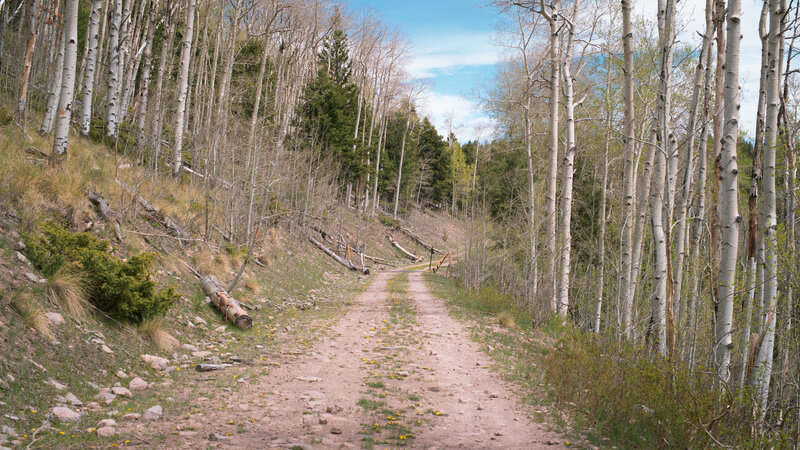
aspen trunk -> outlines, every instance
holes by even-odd
[[[142,70],[140,89],[140,101],[137,125],[137,142],[140,152],[145,145],[146,140],[145,131],[148,104],[152,65],[152,48],[155,30],[155,23],[156,11],[158,8],[158,0],[152,0],[150,7],[150,11],[148,15],[148,21],[143,59],[144,64]]]
[[[784,44],[781,19],[783,13],[781,0],[769,0],[770,15],[769,50],[766,84],[766,101],[767,109],[765,127],[765,143],[762,162],[763,190],[764,198],[761,205],[764,212],[763,216],[765,220],[761,223],[761,233],[763,237],[765,250],[763,295],[766,306],[763,312],[765,325],[760,347],[756,349],[757,353],[750,380],[756,391],[755,396],[758,406],[758,420],[762,423],[766,415],[770,382],[772,373],[778,298],[777,247],[776,155],[777,151],[778,118],[780,105],[780,72],[782,62],[779,58],[780,49]]]
[[[569,296],[572,242],[571,231],[571,220],[572,212],[574,163],[576,147],[573,86],[574,82],[571,70],[575,33],[575,25],[569,21],[567,43],[564,55],[562,72],[564,79],[564,97],[566,128],[565,154],[562,164],[563,175],[562,184],[561,238],[559,244],[560,248],[559,285],[559,291],[557,309],[560,316],[566,317],[569,306]],[[572,17],[575,18],[579,2],[575,2]]]
[[[719,285],[717,303],[715,310],[715,360],[718,380],[726,384],[730,378],[730,363],[732,346],[733,306],[735,287],[735,277],[739,238],[739,226],[741,219],[738,213],[737,152],[739,106],[739,52],[741,37],[741,0],[730,0],[728,4],[727,17],[727,36],[725,64],[724,93],[725,99],[723,144],[720,161],[722,171],[721,176],[721,189],[718,201],[720,225],[722,229],[721,250],[718,277]]]
[[[67,154],[69,128],[71,119],[74,93],[77,57],[78,25],[78,0],[67,0],[64,12],[64,52],[62,81],[56,117],[53,147],[53,155],[63,155]]]
[[[175,120],[173,153],[172,164],[172,176],[177,179],[180,175],[180,171],[182,166],[182,153],[187,94],[189,79],[189,71],[191,60],[193,31],[195,15],[195,0],[189,0],[186,15],[186,24],[183,33],[183,38],[181,50],[181,58],[178,79],[178,101]]]
[[[91,6],[89,17],[89,25],[87,35],[87,51],[85,75],[83,82],[83,92],[80,123],[80,133],[84,136],[88,136],[90,132],[93,102],[95,75],[97,64],[100,22],[100,17],[103,1],[101,0],[93,0]]]
[[[29,34],[26,45],[23,60],[23,66],[18,95],[17,110],[18,115],[25,123],[25,116],[27,100],[27,94],[33,57],[37,40],[38,30],[38,20],[41,8],[40,9],[39,0],[31,0],[29,24]]]
[[[64,61],[65,42],[62,35],[57,37],[56,43],[59,49],[54,70],[51,74],[52,78],[48,92],[48,97],[46,110],[39,131],[40,135],[47,135],[51,132],[55,118],[57,105],[60,97],[60,92],[62,81]]]
[[[121,86],[120,70],[121,66],[120,37],[122,18],[123,0],[110,0],[114,2],[114,7],[109,25],[109,30],[108,81],[106,121],[107,121],[107,136],[116,138],[118,121],[118,105]]]
[[[556,243],[557,239],[556,230],[557,217],[556,204],[557,179],[558,175],[559,115],[560,80],[561,76],[560,69],[561,65],[560,46],[560,27],[557,20],[559,12],[560,0],[555,0],[552,5],[552,12],[545,16],[550,26],[550,42],[549,46],[550,58],[550,85],[549,89],[550,95],[549,99],[550,113],[550,142],[549,146],[546,194],[546,207],[547,227],[545,238],[547,243],[548,265],[551,272],[550,286],[551,290],[550,308],[553,312],[557,311],[558,298],[556,269],[557,265]]]
[[[628,305],[628,293],[630,289],[633,245],[633,227],[636,199],[634,169],[637,163],[635,159],[633,68],[633,50],[631,24],[631,0],[622,0],[622,32],[624,67],[623,73],[624,79],[624,125],[623,138],[624,148],[622,226],[622,235],[620,253],[621,257],[619,276],[617,299],[618,310],[621,311],[620,324],[627,338],[632,340],[632,298],[630,309]]]

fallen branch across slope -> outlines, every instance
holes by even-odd
[[[342,265],[346,267],[350,270],[357,271],[361,272],[366,275],[370,272],[368,268],[364,267],[360,268],[352,264],[348,261],[342,258],[338,255],[332,250],[327,247],[321,242],[309,236],[308,240]]]

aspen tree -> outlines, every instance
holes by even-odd
[[[62,82],[56,116],[54,139],[52,151],[54,155],[63,155],[67,153],[69,129],[73,104],[77,59],[78,23],[78,0],[67,0],[64,13],[64,32],[63,40],[65,44],[64,52]]]
[[[180,176],[182,164],[182,149],[188,85],[189,81],[189,69],[191,61],[193,32],[194,26],[196,0],[188,0],[186,15],[186,24],[183,33],[183,38],[181,50],[181,58],[177,84],[178,86],[178,101],[175,119],[173,152],[172,159],[172,176],[176,178]]]
[[[103,0],[92,0],[89,16],[89,20],[86,45],[88,49],[86,55],[86,67],[83,82],[83,92],[80,122],[80,133],[84,136],[88,136],[90,131],[92,112],[94,90],[98,53],[100,21],[100,15],[103,3]]]

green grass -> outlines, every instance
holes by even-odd
[[[473,339],[485,344],[484,348],[497,363],[503,376],[517,386],[520,397],[534,406],[534,421],[554,424],[566,433],[572,432],[601,447],[638,448],[708,448],[721,444],[747,448],[784,448],[791,445],[790,436],[774,432],[769,438],[751,436],[753,401],[745,394],[722,392],[713,384],[713,370],[701,368],[692,373],[682,365],[672,364],[642,348],[618,343],[614,336],[599,336],[573,327],[556,318],[548,318],[533,328],[530,316],[516,308],[513,300],[490,289],[469,292],[452,279],[426,273],[425,280],[432,292],[445,300],[448,307],[457,317],[472,322]],[[508,311],[522,329],[502,329],[495,316]]]

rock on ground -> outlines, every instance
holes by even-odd
[[[67,423],[79,421],[81,416],[77,413],[66,407],[55,407],[52,411],[53,418],[57,421],[63,423]]]
[[[141,355],[141,359],[146,362],[149,363],[154,370],[164,370],[168,364],[168,360],[165,358],[157,356],[146,354]]]
[[[112,427],[101,427],[96,430],[96,432],[99,436],[106,437],[111,437],[115,435],[116,434],[116,430]]]
[[[54,312],[48,312],[44,314],[50,322],[56,325],[60,325],[65,323],[65,321],[63,317],[60,313]]]
[[[123,396],[125,397],[132,398],[133,396],[132,392],[127,388],[119,386],[114,386],[116,387],[112,387],[112,393],[119,396]]]
[[[129,389],[133,391],[140,390],[147,388],[148,384],[147,382],[138,377],[132,379],[129,384]]]
[[[163,409],[159,404],[150,408],[145,411],[142,417],[145,420],[156,420],[160,419],[163,415]]]

